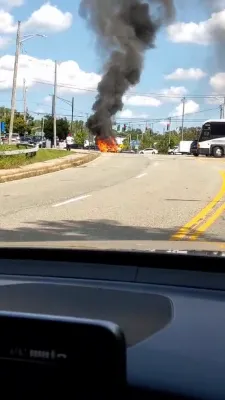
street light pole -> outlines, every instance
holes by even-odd
[[[18,21],[17,35],[16,42],[16,49],[14,65],[13,82],[12,90],[11,103],[11,113],[10,117],[9,136],[9,143],[11,143],[12,139],[13,127],[15,110],[16,100],[16,87],[17,83],[18,65],[20,51],[21,41],[21,21]]]
[[[15,111],[16,105],[16,94],[17,82],[18,68],[19,58],[21,46],[23,42],[37,36],[43,37],[47,37],[45,35],[39,34],[35,34],[25,35],[23,39],[21,39],[21,21],[18,21],[17,35],[16,40],[16,48],[14,65],[13,80],[12,90],[11,101],[11,112],[10,116],[9,137],[9,143],[11,143],[12,139],[13,128]]]

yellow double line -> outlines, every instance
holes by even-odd
[[[218,207],[219,203],[225,195],[225,171],[220,171],[222,179],[222,183],[220,191],[218,193],[210,203],[204,208],[193,218],[189,222],[179,229],[180,230],[171,236],[170,240],[188,240],[193,241],[197,239],[201,235],[214,223],[225,210],[225,203]]]

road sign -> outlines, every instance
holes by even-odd
[[[1,133],[5,133],[5,122],[2,121],[1,124]]]

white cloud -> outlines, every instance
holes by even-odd
[[[208,0],[208,2],[210,2],[211,7],[215,10],[223,10],[225,7],[225,0],[214,0],[212,1]]]
[[[117,114],[119,116],[117,117],[124,118],[131,118],[133,115],[133,111],[128,109],[125,109],[123,110]]]
[[[186,23],[180,22],[170,25],[167,29],[170,40],[176,43],[193,43],[203,45],[207,45],[211,43],[216,42],[224,38],[225,32],[225,10],[220,11],[212,13],[211,17],[207,20],[196,23],[192,22]]]
[[[3,9],[10,9],[14,7],[19,7],[23,5],[24,4],[24,0],[0,0],[0,7]]]
[[[25,0],[0,0],[0,7],[4,9],[11,9],[16,7],[20,7],[27,1]]]
[[[38,32],[46,33],[51,32],[55,33],[63,31],[69,29],[72,24],[72,20],[73,18],[71,12],[62,12],[57,6],[53,6],[48,2],[40,7],[38,10],[34,11],[30,17],[23,25],[23,29],[28,30],[34,30]]]
[[[147,119],[149,118],[149,115],[145,113],[137,114],[135,114],[132,110],[128,109],[125,109],[123,110],[117,114],[117,118],[125,118],[130,119],[134,118]]]
[[[163,126],[167,126],[169,122],[170,121],[167,121],[163,120],[165,121],[160,121],[159,124]]]
[[[210,84],[213,90],[218,94],[224,94],[225,92],[225,73],[223,72],[216,74],[210,78]]]
[[[198,80],[206,76],[207,74],[199,68],[188,68],[190,69],[177,68],[175,71],[170,74],[165,76],[165,79],[168,80]]]
[[[223,99],[222,97],[218,97],[216,94],[212,97],[206,98],[205,102],[206,104],[215,105],[219,105],[223,104]]]
[[[0,10],[0,34],[11,34],[15,33],[17,28],[17,24],[15,24],[14,17],[9,13],[3,10]]]
[[[125,96],[123,99],[124,103],[127,105],[134,106],[153,107],[157,107],[161,105],[161,101],[158,99],[151,97],[145,96],[141,96],[136,95],[129,97]]]
[[[40,114],[44,114],[45,112],[45,111],[42,107],[38,107],[35,111],[35,113]]]
[[[63,31],[70,28],[73,18],[71,13],[67,12],[63,12],[58,8],[56,6],[52,6],[50,3],[46,3],[37,10],[32,13],[28,20],[22,23],[21,28],[22,32],[27,31],[34,33],[55,33]],[[4,34],[8,35],[11,34],[15,34],[17,30],[17,23],[12,15],[8,12],[0,8],[0,34]]]
[[[58,65],[58,83],[59,85],[58,92],[67,92],[82,93],[86,89],[95,90],[101,78],[101,77],[95,73],[88,73],[80,69],[79,65],[75,61],[69,60],[70,61],[63,62]],[[25,78],[28,87],[32,87],[38,83],[48,83],[53,84],[54,78],[54,61],[49,59],[39,59],[25,55],[20,55],[19,64],[17,86],[21,88],[23,85],[23,79]],[[0,58],[0,89],[10,89],[12,86],[14,62],[14,56],[6,55]],[[67,86],[62,88],[60,85]]]
[[[125,95],[123,98],[123,103],[128,106],[145,107],[158,107],[162,105],[163,103],[168,102],[174,102],[172,103],[180,102],[181,97],[185,96],[188,92],[186,88],[182,86],[171,86],[170,88],[166,88],[160,91],[159,93],[159,97],[158,99],[154,97],[150,96],[138,95],[129,95],[131,96]]]
[[[171,86],[172,87],[161,90],[162,100],[165,102],[180,102],[180,98],[184,96],[188,93],[187,89],[183,86],[177,86],[179,87]],[[166,97],[163,97],[164,96]]]
[[[46,96],[43,101],[45,101],[43,102],[47,104],[52,103],[52,96],[48,95],[50,96]]]
[[[0,36],[0,49],[4,49],[3,48],[7,47],[7,46],[11,41],[12,40],[8,37],[4,36]]]
[[[187,100],[185,104],[185,115],[192,113],[198,112],[200,108],[199,104],[195,102],[192,100]],[[174,109],[176,110],[169,115],[173,117],[178,117],[182,116],[183,110],[183,103],[181,103]]]

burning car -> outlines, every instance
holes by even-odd
[[[104,138],[100,137],[96,137],[96,144],[101,152],[108,152],[117,153],[118,151],[118,145],[116,142],[115,138],[113,137]]]

